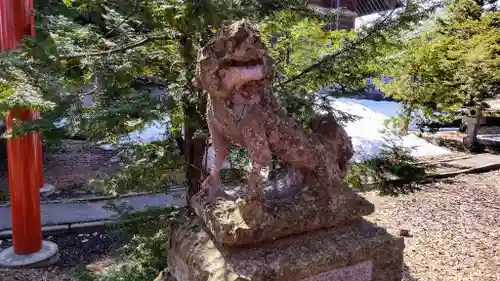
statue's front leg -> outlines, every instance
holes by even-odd
[[[229,145],[229,141],[219,132],[215,130],[211,130],[212,148],[214,149],[215,159],[214,163],[211,168],[209,176],[204,180],[202,184],[202,188],[208,189],[208,201],[211,203],[215,203],[218,196],[222,196],[225,195],[221,180],[221,170],[224,163],[228,155]]]

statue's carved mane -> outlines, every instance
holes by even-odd
[[[272,74],[270,64],[271,60],[268,56],[264,45],[256,28],[247,21],[243,20],[222,29],[217,32],[213,41],[209,43],[201,50],[196,71],[196,81],[198,86],[206,90],[211,96],[223,98],[230,95],[234,88],[230,81],[225,81],[224,73],[238,69],[242,70],[257,67],[261,68],[262,76],[254,80],[271,80]],[[243,84],[249,81],[242,81],[242,77],[239,77],[239,83]]]

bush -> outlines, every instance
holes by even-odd
[[[81,267],[75,270],[75,278],[79,281],[151,281],[162,271],[167,267],[166,243],[168,243],[168,237],[169,221],[177,214],[177,208],[153,208],[146,211],[132,214],[125,214],[117,225],[111,226],[111,231],[116,237],[116,245],[112,254],[117,258],[118,264],[103,272],[97,273],[90,272]]]
[[[419,190],[418,181],[424,178],[428,171],[429,167],[417,161],[417,159],[411,156],[409,150],[398,146],[394,146],[386,148],[376,157],[361,163],[352,165],[348,172],[346,182],[351,186],[360,190],[365,191],[369,189],[375,189],[379,191],[381,195],[390,195],[395,196],[401,194],[406,194]]]

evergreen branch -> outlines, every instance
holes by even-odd
[[[111,30],[105,34],[105,37],[109,36],[115,32],[116,31],[127,21],[132,17],[132,13],[131,15],[129,15],[125,18]]]
[[[324,64],[340,56],[349,51],[351,51],[355,48],[360,45],[365,41],[369,39],[378,32],[378,27],[383,24],[389,19],[396,9],[394,9],[382,20],[377,22],[370,30],[365,36],[357,40],[350,40],[350,44],[339,51],[331,55],[326,56],[318,62],[311,65],[296,75],[279,84],[278,86],[283,86],[299,79],[303,76],[320,67]]]
[[[106,33],[106,37],[110,35],[116,31],[127,21],[135,14],[133,13],[131,13],[125,18],[117,25],[110,31]],[[135,13],[139,12],[140,6],[140,1],[142,0],[136,0],[135,5]]]
[[[386,25],[393,14],[398,8],[393,8],[389,14],[369,28],[365,36],[357,39],[347,41],[351,44],[346,44],[346,46],[340,50],[333,54],[326,56],[319,61],[311,65],[302,71],[298,74],[292,77],[277,85],[279,87],[295,81],[299,79],[303,76],[321,67],[325,64],[332,61],[340,56],[353,51],[353,49],[358,49],[364,42],[368,41],[376,35],[382,29],[388,30],[383,26]],[[421,11],[417,13],[420,20],[431,13],[435,11],[437,8],[442,7],[443,3],[438,3],[425,8]],[[397,28],[398,24],[403,24],[406,22],[400,18],[398,23],[398,19],[393,26]]]
[[[178,38],[174,36],[172,38],[171,34],[161,34],[163,35],[149,36],[139,41],[124,46],[120,48],[115,48],[108,50],[83,53],[72,54],[74,55],[61,56],[60,59],[70,59],[86,57],[90,57],[103,56],[118,53],[124,52],[128,50],[134,49],[154,41],[159,40],[171,39],[173,40]]]
[[[286,9],[294,12],[301,16],[306,18],[310,17],[325,21],[336,20],[337,20],[342,11],[342,8],[329,9],[331,10],[327,12],[321,11],[317,11],[314,9],[310,8],[306,6],[291,6]]]

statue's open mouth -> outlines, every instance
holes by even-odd
[[[263,65],[263,61],[262,58],[246,59],[241,58],[243,59],[239,60],[230,59],[232,60],[225,60],[223,63],[223,67],[221,68],[238,67],[249,67],[254,66]]]
[[[243,85],[251,81],[261,80],[265,78],[265,73],[264,66],[261,59],[257,60],[239,61],[234,60],[230,61],[230,64],[227,64],[225,68],[222,68],[219,72],[220,76],[223,80],[224,85],[229,89],[239,89]]]

